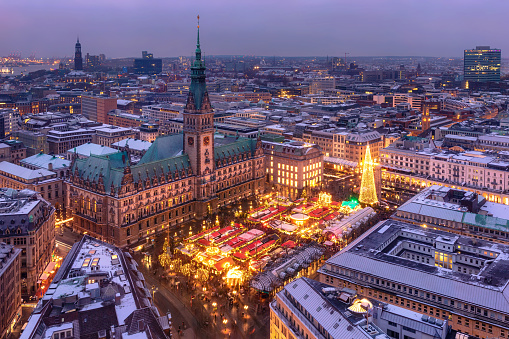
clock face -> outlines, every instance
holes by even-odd
[[[205,138],[204,136],[203,143],[205,146],[209,145],[210,141],[210,139],[207,135]]]
[[[194,143],[194,138],[192,137],[188,137],[188,143],[191,147]]]

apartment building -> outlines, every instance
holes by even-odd
[[[399,203],[406,201],[425,187],[435,185],[464,189],[481,195],[489,201],[509,205],[509,162],[504,152],[494,153],[489,153],[477,151],[459,152],[436,150],[434,143],[424,139],[407,137],[399,140],[392,145],[381,150],[381,164],[382,196],[388,200]]]
[[[55,208],[47,201],[41,198],[37,192],[26,189],[22,190],[17,190],[5,188],[0,188],[0,195],[0,239],[8,245],[12,245],[21,250],[20,260],[21,262],[20,276],[21,280],[21,293],[24,297],[35,296],[40,286],[38,282],[39,278],[50,261],[54,249],[55,241]]]
[[[20,259],[22,250],[6,243],[0,241],[0,300],[2,300],[0,307],[0,339],[8,338],[12,332],[17,322],[21,317],[21,304],[22,300],[21,295],[21,275],[20,271],[21,265],[21,259]]]

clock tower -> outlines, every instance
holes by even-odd
[[[197,47],[195,53],[195,59],[191,68],[191,82],[186,105],[183,115],[184,152],[188,155],[195,178],[195,197],[198,202],[198,206],[196,206],[197,217],[204,217],[210,210],[215,210],[216,206],[214,155],[214,113],[211,106],[206,86],[205,64],[202,60],[199,36],[199,15],[198,17]]]

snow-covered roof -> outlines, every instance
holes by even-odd
[[[52,155],[44,154],[45,153],[40,153],[21,160],[20,162],[23,164],[29,165],[40,168],[48,169],[50,162],[52,165],[53,169],[68,168],[71,162],[68,160]]]
[[[116,153],[119,151],[113,148],[101,145],[92,143],[87,143],[85,144],[84,144],[68,150],[67,152],[70,153],[76,153],[83,156],[98,155],[105,155],[109,154]]]
[[[152,144],[152,142],[137,139],[127,138],[122,140],[121,140],[112,144],[113,147],[119,147],[123,148],[124,147],[128,144],[129,148],[135,150],[142,151],[146,151]]]
[[[44,180],[55,177],[55,173],[48,170],[42,168],[34,170],[23,167],[3,160],[0,164],[0,173],[7,174],[14,177],[20,178],[26,181]]]

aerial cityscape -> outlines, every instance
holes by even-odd
[[[41,3],[31,0],[5,4],[0,17],[5,34],[0,45],[0,339],[193,339],[197,338],[338,339],[509,339],[509,62],[503,53],[509,49],[501,34],[509,4],[502,3],[497,13],[480,13],[476,1],[378,3],[371,0],[350,4],[328,1],[243,4],[226,0],[215,3],[177,4],[105,1]]]

